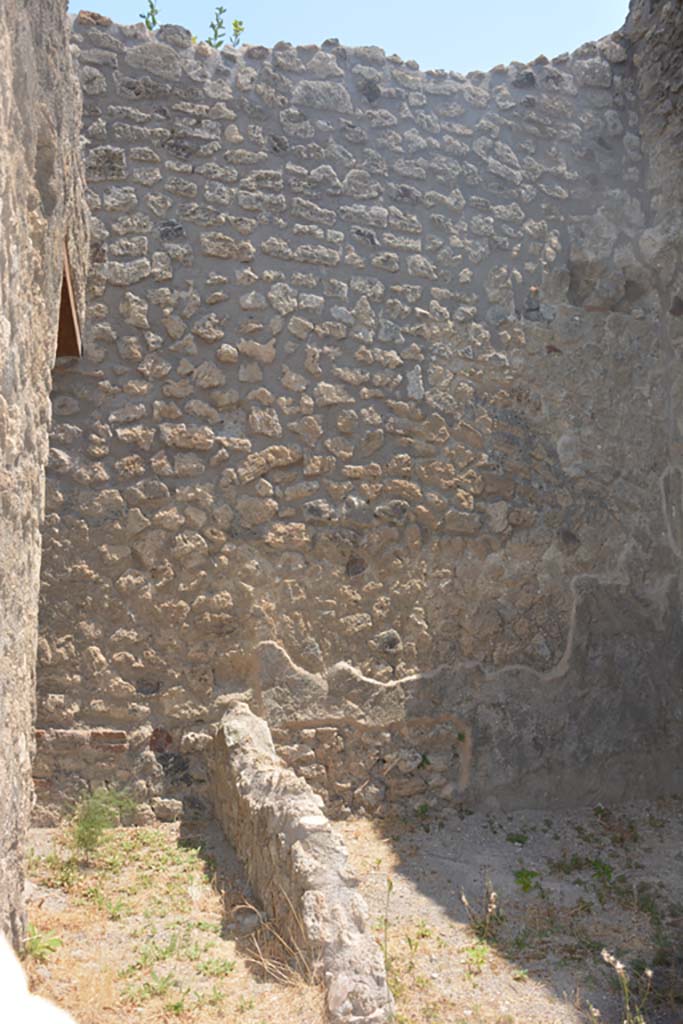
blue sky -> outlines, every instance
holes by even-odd
[[[528,61],[542,53],[550,57],[612,32],[624,23],[629,0],[466,0],[421,0],[409,3],[404,0],[338,0],[334,3],[317,0],[260,0],[256,5],[247,0],[221,0],[227,9],[226,20],[239,17],[246,23],[244,42],[271,46],[280,39],[295,43],[320,43],[328,37],[337,37],[346,45],[375,44],[406,59],[416,59],[421,67],[462,71],[483,70],[513,60]],[[160,10],[160,23],[180,24],[192,30],[200,39],[206,36],[217,0],[156,0]],[[122,23],[137,22],[148,0],[89,0],[91,8]],[[79,9],[72,0],[71,10]]]

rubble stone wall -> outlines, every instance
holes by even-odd
[[[33,743],[39,575],[41,546],[40,527],[44,504],[44,471],[48,454],[50,376],[55,357],[65,243],[69,246],[75,286],[81,301],[88,245],[80,150],[80,94],[72,65],[63,0],[4,0],[0,9],[0,931],[18,945],[23,933],[23,858],[32,793],[30,759]]]
[[[277,756],[267,723],[252,713],[246,704],[236,701],[222,719],[214,744],[210,767],[212,801],[216,817],[243,862],[271,927],[275,927],[311,974],[324,985],[329,1024],[387,1024],[394,1019],[392,998],[387,982],[383,954],[370,929],[367,904],[358,891],[358,880],[349,867],[346,848],[324,814],[322,799]]]
[[[142,802],[167,815],[204,803],[207,748],[226,703],[239,693],[267,718],[283,756],[341,813],[350,808],[431,807],[460,796],[500,803],[565,803],[673,790],[681,784],[677,741],[682,649],[679,525],[666,500],[681,480],[671,443],[671,392],[678,374],[670,328],[683,304],[679,246],[651,201],[663,168],[651,164],[642,70],[652,15],[645,13],[640,35],[623,31],[564,56],[464,75],[420,69],[375,47],[258,45],[215,53],[178,27],[123,27],[81,16],[74,28],[84,92],[90,198],[95,221],[86,358],[63,368],[56,378],[42,611],[39,754],[35,768],[47,817],[85,779],[131,784]],[[680,18],[670,3],[661,18]]]

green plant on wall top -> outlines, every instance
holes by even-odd
[[[224,45],[225,39],[225,24],[223,16],[226,12],[226,8],[222,6],[218,6],[215,11],[214,18],[210,23],[211,35],[207,38],[206,42],[215,49],[219,49]]]
[[[148,30],[152,31],[157,27],[158,23],[159,8],[155,4],[154,0],[148,0],[148,9],[146,13],[140,13],[139,17],[143,19]]]
[[[234,19],[232,23],[232,34],[230,38],[230,44],[234,47],[239,46],[241,38],[245,28],[244,23],[238,19]]]
[[[210,24],[211,36],[205,41],[216,50],[225,44],[225,24],[222,16],[226,13],[226,7],[220,6],[216,8],[214,19]],[[238,47],[244,30],[244,23],[238,19],[234,19],[231,25],[232,33],[229,39],[230,45],[234,47]]]
[[[226,8],[218,5],[215,10],[214,17],[210,24],[210,34],[206,41],[213,49],[219,49],[225,44],[226,36],[226,28],[224,18]],[[144,22],[148,30],[153,31],[158,27],[160,11],[154,0],[147,0],[148,7],[146,12],[142,12],[138,15]],[[245,26],[241,20],[236,18],[231,23],[232,34],[229,39],[230,45],[234,47],[239,46]],[[192,39],[196,44],[197,40],[193,35]]]

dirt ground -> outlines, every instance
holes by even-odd
[[[250,1024],[319,1024],[324,1019],[321,987],[306,982],[289,951],[281,946],[253,909],[251,893],[234,854],[215,825],[187,827],[170,824],[152,827],[107,829],[101,847],[85,862],[71,863],[67,833],[52,829],[35,829],[32,834],[34,851],[29,864],[28,909],[30,931],[35,929],[25,961],[32,989],[68,1010],[79,1024],[130,1024],[144,1020],[146,1024],[175,1021],[197,1024],[240,1022]],[[57,949],[48,948],[55,936]]]
[[[369,907],[374,934],[385,951],[398,1024],[578,1024],[597,1020],[609,1024],[683,1024],[683,805],[677,800],[558,814],[523,812],[504,814],[468,813],[464,808],[439,818],[427,813],[381,821],[356,818],[338,823]],[[58,1001],[82,1024],[181,1021],[191,1024],[231,1021],[254,1024],[322,1024],[324,1018],[321,988],[302,977],[291,951],[284,950],[250,906],[252,898],[236,859],[215,828],[198,825],[108,829],[101,847],[88,861],[73,862],[60,831],[35,830],[28,894],[32,936],[26,961],[33,989]],[[617,959],[618,968],[602,959],[602,948]]]
[[[598,807],[575,813],[451,814],[447,817],[388,822],[348,821],[340,825],[379,937],[384,941],[384,916],[388,918],[386,937],[390,977],[397,1003],[397,1024],[573,1024],[597,1019],[609,1024],[641,1024],[635,1013],[640,1002],[646,1024],[681,1024],[683,1020],[683,808],[680,802],[668,801],[611,809]],[[630,988],[630,1018],[616,970],[600,957],[603,948],[623,962]]]

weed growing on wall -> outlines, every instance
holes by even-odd
[[[226,8],[222,5],[216,7],[213,19],[209,25],[210,33],[206,41],[213,49],[219,49],[225,44],[227,31],[224,19]],[[160,10],[154,0],[148,0],[147,12],[140,12],[139,16],[145,24],[148,30],[153,31],[158,27]],[[230,45],[235,47],[239,46],[245,27],[242,20],[235,18],[231,24],[231,34],[229,38]],[[192,41],[197,41],[195,36]]]
[[[159,9],[153,0],[148,0],[148,8],[146,13],[141,12],[139,16],[144,22],[149,31],[153,31],[158,25],[158,21]]]
[[[226,32],[225,31],[225,24],[223,16],[226,12],[226,8],[222,6],[218,6],[215,11],[213,20],[210,23],[210,27],[211,33],[206,41],[209,45],[216,49],[220,48],[224,45]]]
[[[234,19],[232,23],[232,34],[230,38],[230,42],[231,46],[235,47],[239,46],[245,27],[243,22],[238,19]]]

